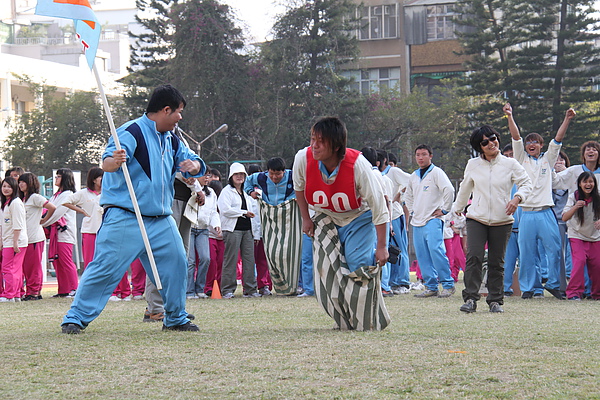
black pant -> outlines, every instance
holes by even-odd
[[[488,304],[492,302],[503,304],[504,292],[504,257],[506,248],[512,229],[512,223],[499,226],[489,226],[471,219],[467,219],[467,249],[466,266],[464,274],[464,280],[465,288],[462,293],[464,301],[469,299],[480,300],[480,294],[479,293],[482,281],[482,267],[485,251],[485,244],[488,243],[488,268],[487,281],[488,295],[486,300]]]

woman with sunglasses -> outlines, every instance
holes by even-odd
[[[514,159],[503,156],[500,152],[498,133],[490,126],[486,125],[474,130],[470,139],[471,146],[480,155],[467,163],[457,197],[452,209],[455,214],[463,214],[472,193],[473,199],[466,215],[467,235],[467,254],[464,278],[465,288],[462,293],[465,304],[459,309],[469,314],[476,311],[482,279],[482,266],[486,243],[488,247],[488,263],[487,286],[489,294],[486,299],[490,312],[501,313],[504,294],[504,253],[512,229],[513,219],[512,215],[520,203],[530,195],[532,190],[532,183],[524,168]],[[514,183],[519,188],[511,200],[511,190]]]

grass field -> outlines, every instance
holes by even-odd
[[[393,322],[383,332],[343,332],[331,330],[333,323],[313,298],[272,297],[255,299],[211,300],[188,300],[188,311],[196,315],[201,332],[162,332],[160,324],[142,322],[145,301],[109,303],[104,312],[80,335],[61,335],[59,324],[71,301],[67,299],[45,299],[41,301],[0,304],[0,399],[425,399],[600,399],[600,302],[590,301],[574,302],[556,300],[550,296],[537,300],[506,299],[504,314],[489,314],[485,302],[480,302],[478,313],[468,315],[458,311],[462,302],[459,293],[448,299],[419,299],[406,295],[385,299]]]

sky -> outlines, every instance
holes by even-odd
[[[280,1],[276,0],[221,0],[221,2],[230,5],[238,18],[247,29],[250,38],[254,41],[264,41],[268,36],[268,32],[272,26],[276,15],[282,13],[284,10],[283,6],[279,5]]]

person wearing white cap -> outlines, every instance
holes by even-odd
[[[257,285],[254,270],[254,240],[252,232],[252,218],[256,215],[249,210],[250,198],[243,189],[247,173],[243,165],[237,162],[230,165],[228,184],[222,191],[218,200],[218,204],[225,248],[221,282],[221,290],[223,298],[232,299],[237,286],[236,275],[236,269],[239,251],[241,254],[242,266],[243,297],[258,297],[262,296],[257,292]]]

